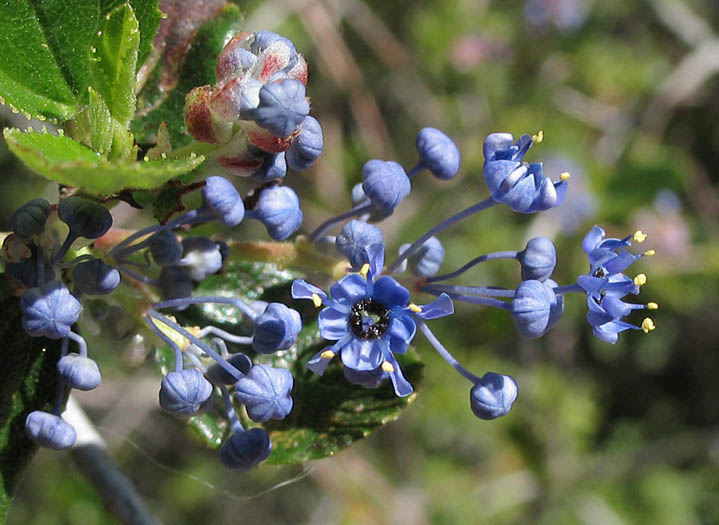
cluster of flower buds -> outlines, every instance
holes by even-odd
[[[148,311],[146,322],[154,333],[173,349],[176,367],[163,378],[159,395],[160,405],[165,411],[179,418],[186,418],[203,412],[212,404],[215,390],[220,391],[225,412],[232,428],[232,435],[220,448],[220,460],[230,469],[249,470],[268,457],[271,450],[269,436],[265,430],[256,427],[246,432],[236,413],[233,399],[244,405],[248,416],[254,422],[263,423],[271,419],[282,420],[292,411],[293,401],[290,394],[293,387],[293,377],[289,370],[253,363],[249,356],[241,352],[229,353],[227,343],[251,346],[256,353],[269,354],[290,348],[295,342],[302,327],[299,313],[281,303],[246,303],[238,299],[218,297],[186,297],[157,303]],[[174,318],[161,314],[160,310],[166,308],[182,309],[192,304],[207,304],[211,303],[229,304],[239,309],[253,324],[253,336],[238,336],[212,326],[202,328],[181,326]],[[207,336],[212,336],[209,343],[202,339]]]
[[[80,300],[83,295],[105,295],[110,293],[120,284],[120,275],[117,269],[89,254],[77,255],[72,249],[80,238],[92,240],[103,236],[112,226],[112,217],[106,208],[94,201],[74,196],[60,201],[55,207],[42,198],[33,199],[16,210],[11,218],[12,233],[4,240],[2,252],[5,273],[15,294],[19,296],[23,328],[31,336],[61,340],[61,355],[57,364],[58,386],[53,412],[33,411],[26,418],[26,430],[29,437],[39,445],[55,449],[64,449],[72,446],[76,438],[75,428],[61,418],[61,407],[66,387],[87,391],[96,388],[101,383],[101,374],[96,362],[88,357],[87,345],[83,337],[72,330],[83,310]],[[70,340],[78,346],[78,353],[68,353]],[[65,278],[69,267],[73,271]]]
[[[76,431],[60,417],[65,386],[89,391],[100,384],[98,365],[88,357],[86,341],[72,328],[81,316],[83,295],[110,295],[124,277],[145,287],[156,287],[164,299],[144,309],[147,326],[174,354],[174,368],[163,377],[159,393],[160,407],[180,419],[198,415],[217,402],[227,416],[233,432],[220,449],[220,460],[230,469],[249,470],[268,457],[272,447],[268,433],[260,427],[245,429],[236,411],[236,403],[244,407],[248,419],[257,423],[283,419],[293,410],[291,371],[254,362],[246,352],[230,351],[227,344],[248,347],[255,354],[270,354],[293,347],[303,326],[299,312],[282,303],[244,302],[238,298],[193,296],[194,283],[222,270],[231,249],[222,241],[177,231],[213,221],[232,229],[247,219],[261,220],[272,240],[283,241],[300,229],[304,218],[296,192],[280,183],[288,168],[305,170],[322,152],[322,129],[311,115],[306,94],[307,64],[289,40],[265,30],[256,34],[240,33],[229,42],[216,61],[217,86],[200,86],[187,95],[185,117],[188,131],[196,140],[219,144],[217,162],[233,174],[253,177],[260,185],[243,200],[233,183],[219,176],[207,177],[202,188],[202,205],[163,224],[153,225],[126,236],[99,258],[78,240],[102,238],[113,224],[109,211],[93,200],[72,196],[55,206],[36,198],[17,210],[11,220],[13,232],[5,240],[2,251],[5,272],[20,300],[23,327],[30,336],[62,339],[57,398],[53,412],[34,411],[27,416],[26,429],[31,439],[42,446],[59,449],[73,446]],[[568,172],[554,182],[544,175],[542,163],[524,163],[524,155],[543,135],[522,135],[516,143],[510,133],[494,133],[485,138],[483,175],[491,195],[439,223],[412,243],[400,245],[396,259],[385,267],[386,247],[381,229],[374,224],[389,218],[410,192],[415,175],[425,170],[441,181],[453,178],[460,169],[460,152],[450,137],[435,128],[423,128],[416,137],[417,163],[408,170],[395,161],[371,159],[362,168],[361,181],[352,190],[352,208],[321,223],[308,237],[318,250],[346,260],[346,274],[325,291],[299,278],[292,283],[292,298],[310,300],[319,311],[319,335],[331,343],[308,360],[307,367],[320,376],[338,355],[347,381],[365,388],[377,388],[389,379],[397,396],[404,397],[414,392],[396,357],[407,352],[418,331],[457,372],[471,383],[469,400],[472,412],[481,419],[491,420],[507,414],[517,397],[517,384],[510,376],[487,371],[481,378],[465,369],[431,331],[426,322],[454,314],[454,300],[508,311],[520,335],[534,339],[543,335],[562,317],[565,293],[585,293],[589,307],[587,319],[598,338],[614,343],[623,330],[654,330],[654,322],[647,317],[639,327],[622,320],[634,309],[657,309],[656,303],[634,304],[621,300],[647,282],[644,273],[632,279],[622,273],[634,262],[653,250],[635,256],[625,248],[646,239],[642,231],[623,239],[606,238],[604,230],[596,225],[583,241],[591,272],[562,287],[551,278],[557,262],[556,246],[546,237],[531,238],[523,249],[480,254],[452,272],[440,273],[446,254],[438,235],[451,226],[499,203],[525,215],[557,207],[566,196]],[[205,304],[232,305],[252,325],[252,335],[238,335],[213,326],[189,327],[161,311]],[[515,288],[473,284],[446,284],[480,263],[510,258],[519,262],[521,281]],[[409,290],[395,276],[405,272],[414,289],[436,298],[423,306],[412,302]],[[68,353],[70,340],[78,345],[78,353]]]
[[[269,30],[256,33],[239,33],[226,46],[218,57],[216,65],[216,87],[204,86],[196,88],[187,95],[185,109],[185,119],[188,131],[196,140],[222,145],[216,161],[230,173],[245,177],[251,176],[259,182],[264,183],[283,179],[288,169],[301,170],[308,168],[321,153],[323,148],[323,135],[319,122],[309,114],[310,106],[306,93],[307,75],[307,63],[291,41]]]

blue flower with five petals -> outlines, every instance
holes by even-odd
[[[308,363],[308,369],[322,376],[333,356],[339,354],[345,369],[378,378],[389,374],[396,396],[405,397],[413,392],[413,387],[405,378],[395,356],[406,352],[416,333],[416,317],[422,319],[434,319],[454,313],[451,299],[445,293],[430,304],[421,307],[410,303],[410,292],[392,277],[381,274],[384,264],[384,245],[380,243],[367,246],[367,261],[359,272],[346,275],[330,287],[329,295],[318,288],[302,280],[294,280],[292,287],[292,296],[296,299],[311,299],[317,307],[325,306],[319,315],[319,328],[321,337],[336,342],[330,347],[316,354]]]

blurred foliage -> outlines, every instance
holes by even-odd
[[[468,388],[419,337],[416,346],[426,365],[417,401],[395,422],[335,457],[309,463],[307,477],[248,500],[304,472],[298,467],[265,466],[245,476],[223,470],[212,452],[156,407],[157,378],[140,370],[130,375],[123,362],[138,363],[135,341],[124,338],[95,353],[107,378],[98,394],[80,397],[123,467],[162,523],[216,522],[319,523],[719,523],[719,349],[719,202],[717,198],[719,154],[719,80],[712,66],[694,58],[719,32],[716,5],[712,0],[639,1],[542,0],[551,15],[541,25],[529,20],[525,1],[445,0],[398,2],[352,0],[311,2],[295,13],[290,2],[243,2],[248,30],[273,29],[291,38],[308,59],[313,112],[325,127],[327,151],[310,171],[287,178],[305,196],[306,230],[320,223],[329,213],[343,211],[365,160],[378,155],[410,166],[415,161],[414,136],[423,125],[441,127],[457,140],[464,157],[461,176],[442,184],[423,174],[416,179],[411,197],[383,228],[392,251],[455,211],[487,196],[481,177],[481,142],[489,131],[545,132],[545,141],[530,152],[529,161],[557,157],[572,165],[574,193],[561,209],[537,216],[520,216],[496,208],[443,234],[448,270],[483,252],[522,248],[529,236],[553,236],[560,254],[556,280],[566,284],[587,268],[578,242],[595,221],[617,237],[642,227],[657,255],[634,266],[649,277],[641,299],[659,302],[656,332],[624,334],[615,347],[594,339],[584,320],[586,306],[582,297],[569,297],[564,319],[542,341],[520,341],[507,314],[459,304],[456,315],[432,324],[438,336],[470,370],[510,373],[518,380],[520,396],[510,416],[490,423],[476,420],[468,408]],[[72,470],[62,454],[41,453],[20,485],[10,524],[111,523],[89,485]],[[0,212],[4,223],[16,204],[45,190],[1,147],[4,180]],[[472,271],[463,282],[513,286],[519,276],[516,263],[506,261]],[[575,26],[559,23],[566,9],[585,8],[585,18]],[[571,201],[589,203],[570,209]]]

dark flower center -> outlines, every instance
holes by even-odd
[[[349,324],[351,329],[355,336],[361,339],[377,339],[381,337],[389,326],[389,311],[383,304],[371,298],[365,298],[355,303],[352,307],[349,314]]]

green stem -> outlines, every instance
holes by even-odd
[[[232,252],[232,258],[241,261],[274,263],[281,267],[287,267],[302,268],[321,272],[333,276],[338,273],[338,267],[343,265],[337,259],[318,253],[313,243],[309,241],[307,237],[301,236],[293,242],[247,241],[232,241],[228,243]]]

